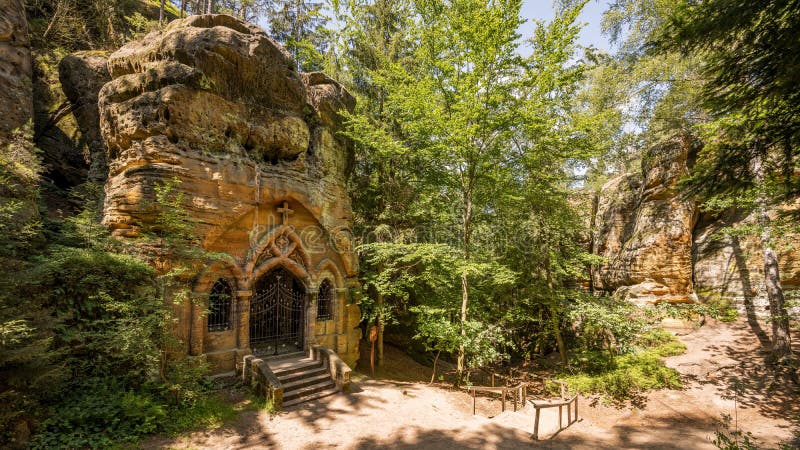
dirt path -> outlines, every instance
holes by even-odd
[[[688,349],[686,354],[668,359],[668,364],[684,374],[685,388],[679,391],[661,391],[650,393],[637,408],[617,408],[600,405],[588,406],[592,399],[582,399],[580,421],[557,434],[557,409],[544,410],[540,432],[544,439],[535,443],[530,439],[533,411],[527,408],[517,412],[500,413],[499,401],[482,400],[480,410],[494,418],[472,415],[472,399],[464,393],[407,381],[376,380],[364,377],[354,383],[353,393],[323,399],[290,409],[274,416],[258,411],[243,411],[235,422],[213,431],[193,433],[177,439],[153,439],[147,443],[146,448],[239,449],[273,448],[282,449],[370,449],[383,447],[417,449],[471,448],[475,449],[548,448],[594,449],[601,448],[711,449],[717,420],[724,414],[738,417],[739,427],[751,432],[765,444],[775,445],[789,440],[794,430],[787,417],[798,417],[798,392],[789,387],[770,383],[771,379],[763,369],[763,358],[758,341],[745,322],[733,324],[716,324],[694,329],[677,330]],[[415,378],[409,374],[422,369],[406,358],[402,367],[397,367],[402,379]],[[731,394],[736,385],[741,393],[735,400]]]

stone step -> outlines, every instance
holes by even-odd
[[[299,397],[294,398],[290,400],[285,400],[283,403],[283,407],[289,407],[301,404],[309,401],[314,400],[325,397],[330,396],[339,392],[338,388],[332,387],[331,388],[319,391]]]
[[[310,376],[304,377],[290,382],[284,383],[282,380],[282,385],[284,389],[284,393],[290,392],[299,389],[327,381],[331,381],[330,373],[324,372]]]
[[[313,367],[303,371],[285,374],[278,376],[277,377],[282,384],[290,383],[306,378],[316,377],[318,375],[325,375],[330,377],[330,373],[326,368],[322,367]]]
[[[289,391],[284,390],[283,397],[284,404],[289,401],[329,389],[336,389],[332,379],[327,379],[327,380],[297,389]]]
[[[270,362],[279,362],[283,360],[292,359],[303,359],[308,355],[304,352],[292,352],[294,353],[289,353],[274,355],[264,356],[261,358]]]
[[[279,377],[303,371],[316,367],[321,367],[322,365],[321,361],[317,361],[306,358],[301,359],[281,360],[280,361],[272,362],[268,361],[268,365],[275,376]]]

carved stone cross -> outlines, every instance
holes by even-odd
[[[277,210],[282,216],[282,225],[288,225],[289,214],[290,215],[294,213],[294,210],[290,209],[287,201],[284,201],[281,207],[278,207]]]

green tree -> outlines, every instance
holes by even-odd
[[[687,185],[692,191],[706,198],[740,198],[755,209],[759,224],[766,287],[772,316],[772,356],[775,360],[791,356],[789,325],[772,232],[773,223],[767,209],[770,205],[786,201],[798,195],[798,183],[794,173],[798,163],[798,140],[800,136],[800,91],[797,87],[800,64],[796,58],[800,45],[794,37],[800,30],[799,1],[784,0],[756,3],[739,2],[727,0],[711,0],[702,2],[681,2],[654,43],[655,51],[697,52],[703,60],[702,73],[707,81],[702,87],[702,103],[713,119],[703,127],[707,139],[698,166]]]
[[[453,319],[462,336],[457,352],[459,373],[468,369],[471,322],[487,324],[499,319],[510,325],[509,308],[519,312],[515,326],[533,313],[515,305],[526,302],[534,307],[565,289],[567,259],[573,260],[578,246],[568,247],[566,235],[573,239],[576,228],[567,227],[552,241],[545,237],[556,227],[578,223],[571,220],[549,221],[553,209],[566,211],[570,168],[595,150],[577,126],[576,111],[570,108],[583,75],[581,65],[570,63],[579,27],[574,23],[583,4],[564,10],[552,23],[536,23],[531,58],[519,57],[519,2],[427,1],[412,3],[410,16],[399,16],[402,32],[389,27],[373,29],[386,34],[373,40],[374,44],[355,47],[362,62],[356,86],[368,95],[369,107],[348,117],[348,135],[365,151],[363,164],[380,170],[363,181],[375,191],[361,194],[361,201],[378,207],[367,213],[369,220],[383,225],[374,231],[388,234],[387,242],[417,241],[447,243],[458,256],[456,264],[459,299]],[[517,289],[515,272],[506,267],[506,261],[519,270],[528,285],[532,277],[542,281],[543,293],[531,301],[532,289]],[[558,242],[557,250],[533,254],[530,250],[534,243],[537,251]],[[385,185],[374,182],[384,175],[397,183]],[[386,260],[377,272],[389,272],[392,262]],[[357,29],[356,38],[362,40],[371,30]],[[547,270],[530,270],[540,263]]]
[[[319,70],[323,62],[323,55],[328,44],[327,33],[324,27],[328,20],[323,11],[323,3],[304,0],[274,0],[269,8],[268,19],[271,35],[291,53],[297,63],[299,68],[305,71]]]

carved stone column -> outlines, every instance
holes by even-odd
[[[306,318],[304,326],[304,351],[312,345],[316,344],[317,299],[317,291],[318,287],[310,283],[307,295],[306,308]]]
[[[237,348],[242,349],[249,349],[250,347],[249,341],[250,301],[253,294],[252,290],[236,290],[237,319],[236,323],[237,331]]]
[[[190,355],[195,356],[203,354],[204,328],[205,319],[203,303],[196,298],[194,298],[190,300],[191,304],[191,321],[190,344]]]

